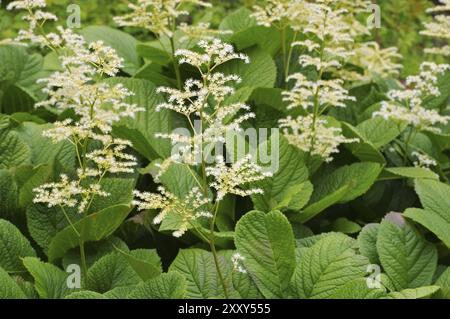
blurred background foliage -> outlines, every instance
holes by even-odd
[[[403,57],[404,68],[402,72],[402,77],[416,72],[420,63],[424,59],[423,48],[433,46],[432,40],[420,35],[419,31],[423,29],[423,23],[433,18],[426,14],[426,10],[439,0],[372,0],[380,6],[382,14],[382,28],[373,30],[373,38],[384,47],[397,46]],[[68,18],[67,6],[72,3],[80,5],[81,11],[82,26],[93,25],[104,25],[115,26],[112,17],[127,11],[128,0],[84,0],[80,1],[60,0],[46,0],[49,6],[55,14],[62,20]],[[192,19],[196,21],[207,21],[216,27],[227,13],[243,5],[250,8],[260,0],[212,0],[213,7],[209,9],[193,11]],[[1,4],[0,17],[0,39],[13,38],[19,29],[26,26],[19,14],[10,12],[5,9],[10,0],[2,0]],[[139,39],[148,40],[149,35],[136,33],[136,30],[127,30]]]

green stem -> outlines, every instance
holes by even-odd
[[[403,166],[406,166],[408,160],[409,146],[410,143],[415,129],[411,128],[410,132],[409,132],[405,141],[404,153],[403,160]]]
[[[84,242],[82,238],[80,236],[79,239],[80,257],[81,261],[82,277],[83,287],[85,282],[87,274],[87,268],[86,257],[85,253]]]
[[[286,82],[288,77],[289,77],[290,67],[293,52],[293,48],[294,48],[292,45],[296,40],[298,32],[297,31],[294,33],[294,37],[289,50],[287,60],[285,67],[285,80]],[[286,83],[285,82],[287,88],[287,82]]]
[[[175,46],[173,37],[170,37],[170,42],[172,54],[172,60],[175,72],[177,84],[178,89],[180,89],[182,88],[181,75],[179,65],[175,56]]]
[[[286,31],[287,27],[283,27],[281,30],[281,47],[283,59],[283,69],[286,70],[287,70],[287,57],[286,38],[287,36]],[[287,77],[285,72],[285,75],[284,82],[286,82]]]
[[[216,269],[220,281],[223,289],[225,298],[227,299],[229,298],[228,291],[224,278],[221,271],[217,253],[215,246],[215,240],[214,229],[218,212],[219,207],[221,202],[217,202],[212,221],[211,220],[210,231],[210,240],[209,242],[213,256]]]

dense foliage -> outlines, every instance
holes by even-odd
[[[9,10],[0,15],[15,26],[1,31],[0,52],[0,298],[151,298],[336,298],[406,298],[450,298],[450,103],[450,1],[379,1],[383,15],[381,29],[371,29],[370,0],[290,0],[240,1],[166,0],[92,1],[81,9],[81,27],[66,25],[77,11],[65,11],[66,1],[22,0],[1,4]],[[400,20],[394,11],[402,9]]]

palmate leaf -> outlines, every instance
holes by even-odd
[[[295,267],[295,242],[292,229],[286,217],[282,213],[275,211],[266,214],[262,212],[254,211],[248,213],[241,218],[236,226],[235,244],[239,253],[245,258],[244,264],[250,276],[265,298],[282,298],[287,296],[287,289]]]
[[[364,277],[369,262],[367,258],[356,254],[355,248],[355,240],[342,234],[332,234],[322,238],[311,247],[306,249],[301,255],[300,260],[297,264],[292,280],[291,285],[292,294],[297,298],[310,298],[315,299],[328,298],[334,295],[338,289],[345,285],[350,281]]]
[[[397,290],[420,287],[430,285],[437,265],[437,252],[435,247],[424,239],[420,233],[404,220],[401,214],[395,213],[389,213],[381,223],[378,231],[377,250],[382,267]]]
[[[111,235],[122,223],[128,215],[130,211],[130,207],[126,205],[116,205],[104,209],[96,213],[87,216],[75,223],[74,225],[84,242],[94,241],[98,241]],[[63,257],[68,250],[79,245],[80,239],[72,227],[69,225],[61,231],[57,233],[50,243],[48,250],[48,255],[50,260],[54,260]]]

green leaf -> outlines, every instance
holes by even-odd
[[[23,262],[24,266],[33,277],[35,284],[35,288],[41,298],[46,299],[59,299],[63,298],[70,293],[66,280],[67,280],[68,274],[57,267],[49,263],[45,263],[34,257],[24,257]]]
[[[378,151],[377,147],[365,137],[363,135],[357,128],[347,123],[343,122],[341,123],[342,127],[344,136],[351,138],[357,138],[359,141],[355,143],[349,143],[344,146],[351,151],[353,155],[362,161],[367,162],[376,162],[381,164],[385,164],[385,160],[384,157],[380,151]]]
[[[29,148],[26,143],[22,140],[16,132],[4,130],[0,132],[0,169],[5,168],[11,168],[16,166],[25,165],[30,163],[30,159],[31,153]]]
[[[130,211],[130,207],[125,205],[117,205],[115,206],[109,207],[88,216],[75,223],[73,225],[77,230],[84,242],[94,241],[98,241],[111,235],[122,223],[128,215]],[[67,226],[66,228],[56,234],[56,236],[51,240],[48,251],[49,260],[54,260],[63,256],[70,248],[78,247],[79,243],[79,238],[72,227],[73,226]]]
[[[253,195],[252,198],[256,210],[269,211],[276,209],[285,208],[295,210],[301,209],[308,200],[312,192],[312,185],[307,181],[308,177],[308,171],[304,163],[303,158],[296,148],[288,143],[285,138],[281,138],[278,150],[278,166],[276,171],[271,178],[266,178],[260,182],[251,185],[260,188],[264,191],[264,195]],[[271,140],[269,140],[258,147],[263,150],[271,150]]]
[[[96,196],[92,202],[90,207],[89,212],[94,212],[102,210],[103,208],[122,204],[123,205],[129,205],[133,199],[133,195],[132,193],[135,187],[136,182],[135,178],[104,177],[100,184],[102,190],[106,192],[111,195],[104,197]]]
[[[43,57],[37,54],[29,54],[25,47],[12,45],[4,45],[0,44],[0,112],[10,114],[22,111],[27,112],[32,110],[35,100],[41,86],[36,84],[36,80],[42,75]]]
[[[170,273],[165,273],[155,278],[145,282],[139,284],[130,294],[127,298],[134,299],[182,299],[185,297],[186,289],[186,281],[184,277],[180,274],[176,272],[168,272]]]
[[[89,26],[79,31],[88,42],[92,42],[100,40],[109,46],[116,50],[117,54],[124,59],[124,64],[123,71],[131,75],[137,72],[142,64],[142,62],[136,51],[137,40],[130,35],[124,32],[105,26]]]
[[[159,43],[153,42],[149,42],[151,43],[138,43],[136,49],[138,54],[142,57],[151,62],[164,66],[172,62],[171,57],[166,51],[165,51],[161,49]]]
[[[0,217],[8,218],[17,214],[18,204],[17,191],[18,193],[18,187],[14,177],[9,170],[4,169],[0,169]]]
[[[370,163],[366,162],[364,163],[357,163],[341,167],[330,174],[322,177],[317,183],[313,194],[311,200],[312,203],[318,202],[321,199],[334,193],[345,186],[349,187],[345,195],[339,201],[339,203],[345,203],[353,200],[367,192],[376,180],[382,169],[381,165],[377,163]]]
[[[337,289],[329,298],[332,299],[379,299],[386,296],[386,290],[381,288],[369,288],[365,278],[360,278],[355,280],[351,281]]]
[[[437,265],[437,251],[435,247],[424,239],[421,234],[404,220],[401,214],[395,213],[389,213],[381,223],[378,230],[377,249],[379,257],[382,267],[393,283],[396,290],[411,288],[415,288],[431,284],[432,279]]]
[[[128,263],[139,276],[143,281],[149,280],[159,276],[162,272],[161,266],[161,262],[156,250],[152,250],[142,249],[136,250],[129,252],[124,251],[118,248],[115,249],[125,258]]]
[[[295,242],[292,229],[287,219],[282,213],[276,211],[266,214],[258,211],[254,211],[246,214],[240,219],[236,226],[235,244],[239,253],[245,258],[244,264],[250,276],[254,281],[261,292],[266,298],[281,298],[285,297],[289,282],[295,267]]]
[[[169,272],[177,271],[185,277],[187,286],[185,297],[189,299],[202,299],[224,297],[224,293],[215,265],[212,253],[199,249],[185,249],[180,251],[170,267]],[[218,258],[223,277],[225,278],[227,288],[232,287],[231,280],[229,279],[230,271],[226,266],[227,262],[223,257],[219,255]]]
[[[332,193],[309,205],[299,214],[291,217],[291,220],[299,222],[304,223],[308,221],[329,207],[341,201],[348,193],[349,185],[345,185]]]
[[[34,168],[30,167],[19,167],[16,171],[16,180],[18,173],[22,168],[24,174],[29,173],[25,176],[22,176],[27,179],[19,187],[19,206],[24,208],[28,207],[32,205],[35,194],[33,190],[37,187],[45,183],[49,180],[52,175],[52,168],[47,165],[41,165]]]
[[[394,167],[392,168],[385,168],[380,176],[379,180],[385,180],[402,178],[423,179],[432,179],[436,180],[439,179],[438,175],[428,169],[417,167]]]
[[[23,266],[21,258],[29,256],[33,257],[37,256],[34,250],[31,246],[30,243],[13,224],[5,220],[0,220],[0,266],[5,270],[10,273],[15,272],[21,272],[26,270]]]
[[[438,181],[421,179],[416,180],[415,189],[425,210],[412,208],[405,211],[405,217],[409,218],[422,225],[435,234],[439,239],[443,241],[446,246],[450,248],[450,186]]]
[[[439,277],[435,283],[435,285],[439,286],[440,288],[439,292],[436,293],[434,297],[436,298],[443,299],[450,299],[450,267],[447,267],[447,268]]]
[[[323,299],[334,295],[339,289],[350,281],[364,277],[368,261],[364,256],[357,255],[355,251],[355,243],[353,239],[342,234],[332,234],[321,239],[312,246],[304,251],[297,265],[293,276],[291,285],[292,291],[295,297],[300,298]]]
[[[351,234],[358,233],[361,229],[360,225],[344,217],[342,217],[337,219],[330,225],[331,231],[344,233],[345,234]]]
[[[131,268],[123,256],[117,253],[111,253],[101,258],[90,267],[87,273],[86,280],[86,289],[100,293],[104,293],[118,287],[124,287],[134,285],[140,282],[140,279],[136,272]]]
[[[397,292],[392,292],[388,294],[388,298],[391,299],[420,299],[429,297],[435,293],[439,290],[439,286],[424,286],[426,287],[421,287],[409,289],[407,289]]]
[[[24,293],[15,281],[8,274],[1,266],[0,268],[0,299],[26,299],[26,297]]]
[[[65,169],[70,169],[75,167],[75,147],[68,141],[66,141],[55,144],[48,138],[43,136],[43,131],[52,127],[52,125],[48,124],[41,125],[30,122],[24,122],[17,128],[17,132],[22,140],[27,144],[31,152],[31,164],[35,165],[46,164],[53,164],[56,160],[60,162]]]
[[[66,296],[65,299],[95,299],[93,300],[107,299],[105,296],[99,293],[92,291],[86,290],[82,290],[84,291],[80,291],[74,292]]]
[[[362,255],[367,257],[372,264],[378,264],[380,263],[378,254],[377,249],[377,240],[378,234],[379,224],[371,223],[373,224],[368,224],[364,226],[357,238],[360,252]]]
[[[141,79],[135,79],[115,77],[107,80],[108,84],[121,84],[135,94],[126,98],[126,102],[138,105],[146,110],[142,112],[138,112],[135,118],[126,118],[121,120],[115,127],[114,133],[120,137],[125,138],[131,141],[135,149],[149,160],[153,160],[161,157],[166,158],[170,153],[171,147],[169,141],[155,137],[155,133],[170,133],[172,125],[171,113],[167,110],[156,111],[156,106],[164,102],[163,96],[156,92],[156,86],[149,81]]]
[[[375,117],[365,121],[361,123],[357,126],[358,132],[368,141],[369,141],[378,149],[386,145],[392,141],[403,132],[407,125],[398,124],[392,121],[387,121],[381,117]]]
[[[238,74],[242,78],[242,82],[236,88],[249,87],[255,88],[262,87],[272,88],[274,86],[276,78],[276,72],[277,72],[275,63],[270,55],[262,50],[257,48],[252,49],[242,52],[248,55],[250,59],[250,63],[248,65],[241,60],[232,60],[217,68],[217,70],[226,74]]]

